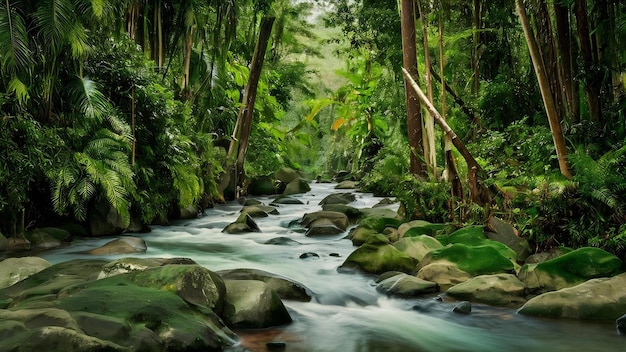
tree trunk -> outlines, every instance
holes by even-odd
[[[539,85],[550,127],[558,159],[561,174],[567,178],[571,178],[572,176],[569,169],[568,154],[557,110],[550,88],[550,84],[546,75],[545,66],[541,57],[538,46],[534,39],[522,0],[516,0],[516,5],[519,17],[524,31],[525,37]]]
[[[233,167],[226,168],[226,171],[234,175],[234,180],[235,188],[242,187],[245,180],[244,164],[252,125],[253,114],[257,91],[258,84],[262,70],[266,52],[275,17],[263,17],[260,25],[260,29],[251,64],[249,78],[244,92],[243,105],[239,112],[234,134],[229,147],[227,162],[232,163],[232,159],[236,157]],[[239,196],[236,192],[235,197]]]
[[[445,86],[445,90],[450,94],[461,110],[471,121],[475,121],[477,118],[477,113],[467,104],[464,101],[440,76],[431,66],[431,73],[436,81],[442,82]]]
[[[589,108],[591,120],[597,122],[601,122],[600,84],[601,83],[599,75],[591,71],[594,64],[592,44],[591,45],[589,26],[587,15],[587,11],[586,0],[575,0],[574,7],[577,23],[577,27],[580,43],[580,47],[583,65],[583,69],[585,80],[585,87]]]
[[[575,71],[576,73],[573,51],[571,30],[568,9],[558,2],[554,2],[554,7],[556,27],[557,39],[560,61],[560,73],[563,84],[563,89],[566,101],[567,112],[572,122],[577,123],[579,120],[579,105],[577,100],[578,96],[575,91],[577,91],[577,85],[574,79]]]
[[[452,151],[452,141],[449,135],[445,134],[444,139],[445,165],[448,179],[451,185],[451,195],[452,199],[457,198],[461,200],[463,199],[462,183],[461,184]],[[445,78],[445,61],[443,41],[443,33],[444,29],[443,24],[443,9],[440,9],[439,18],[439,32],[438,30],[439,48],[440,74],[441,87],[446,87]],[[441,89],[441,99],[442,103],[441,114],[442,118],[446,121],[446,113],[447,109],[446,98],[446,89]],[[451,203],[450,209],[452,214],[454,210]]]
[[[427,169],[434,179],[438,179],[436,160],[436,152],[434,132],[434,123],[433,118],[427,115],[422,117],[423,122],[424,160],[425,160]],[[430,52],[428,38],[428,28],[427,13],[424,12],[421,5],[422,0],[418,0],[417,3],[422,29],[424,47],[425,67],[431,67]],[[433,102],[433,93],[432,80],[430,70],[425,70],[425,76],[428,98],[431,103]]]
[[[405,94],[407,114],[408,136],[410,151],[410,173],[417,176],[424,176],[424,170],[420,158],[423,154],[422,137],[422,120],[420,104],[415,93],[410,89],[408,89],[409,81],[405,79]],[[401,25],[402,37],[403,59],[404,68],[411,74],[418,76],[416,49],[416,37],[414,4],[413,0],[401,0]]]
[[[183,61],[184,59],[183,71],[181,79],[181,94],[184,100],[189,100],[192,94],[190,84],[190,72],[191,58],[193,46],[193,36],[194,26],[191,26],[185,33],[183,47]]]
[[[469,180],[470,186],[470,199],[476,203],[484,206],[490,204],[492,199],[489,191],[480,180],[485,174],[485,173],[462,142],[437,111],[409,73],[404,69],[402,69],[404,77],[408,80],[412,89],[416,94],[429,113],[443,130],[446,136],[449,136],[453,144],[466,161],[470,176]]]

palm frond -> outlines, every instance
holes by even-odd
[[[67,39],[71,47],[72,55],[75,58],[81,58],[87,55],[91,51],[91,47],[89,45],[87,41],[87,37],[86,30],[82,24],[77,22],[73,24],[73,25],[71,30],[67,33]]]
[[[41,37],[44,48],[47,52],[56,54],[60,52],[63,46],[67,43],[67,39],[66,35],[71,32],[75,19],[73,2],[70,0],[42,0],[39,5],[33,16],[34,21],[37,27],[38,35]]]
[[[28,72],[32,64],[32,54],[29,45],[30,39],[24,19],[19,14],[17,10],[18,2],[2,2],[0,5],[0,52],[2,53],[0,61],[3,69],[11,73],[19,71]]]
[[[74,105],[79,107],[79,111],[85,115],[88,119],[94,119],[100,122],[112,109],[110,104],[106,98],[99,90],[96,83],[89,78],[76,76],[72,83],[70,84],[68,92],[70,100]]]
[[[8,88],[8,92],[14,93],[17,99],[18,104],[23,106],[27,103],[30,98],[29,92],[28,91],[28,87],[17,77],[13,77],[9,83]]]

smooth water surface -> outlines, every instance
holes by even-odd
[[[286,351],[339,351],[343,352],[406,351],[626,351],[626,337],[617,333],[613,322],[604,323],[563,320],[545,320],[518,315],[515,310],[474,304],[471,315],[461,315],[451,312],[456,303],[448,300],[440,301],[431,296],[414,299],[391,298],[377,292],[374,283],[375,277],[360,274],[338,273],[337,269],[355,248],[343,235],[321,238],[308,238],[296,223],[306,213],[322,210],[318,204],[327,194],[338,192],[332,184],[312,184],[312,192],[297,196],[305,205],[280,205],[278,215],[255,219],[262,232],[239,235],[223,234],[222,229],[238,217],[241,206],[234,202],[208,209],[201,218],[177,222],[169,226],[152,226],[152,233],[139,235],[147,242],[147,253],[133,255],[148,257],[188,257],[213,271],[241,268],[255,268],[282,275],[302,283],[315,293],[314,299],[308,303],[285,301],[294,321],[287,326],[258,331],[238,331],[242,346],[254,351],[267,351],[266,343],[272,341],[286,342]],[[42,257],[53,263],[79,258],[95,258],[78,252],[97,247],[111,240],[111,238],[88,239],[76,239],[71,246],[42,253]],[[359,208],[375,206],[381,199],[368,194],[357,193],[357,201],[349,205]],[[297,245],[271,245],[264,242],[282,235],[301,243]],[[300,255],[307,252],[317,253],[319,258],[300,259]],[[272,198],[259,197],[264,204],[271,204]],[[107,256],[113,260],[121,256]]]

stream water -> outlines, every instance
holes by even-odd
[[[208,209],[202,218],[176,222],[169,226],[152,226],[152,233],[140,235],[148,245],[147,253],[133,256],[158,257],[187,257],[214,271],[239,268],[255,268],[282,275],[302,283],[315,293],[314,299],[308,303],[285,301],[294,321],[287,326],[257,331],[236,331],[241,339],[241,346],[253,351],[267,351],[266,342],[286,342],[285,351],[339,351],[343,352],[410,351],[617,351],[626,349],[626,337],[617,333],[613,322],[604,323],[563,320],[547,320],[519,315],[515,310],[474,304],[470,315],[452,313],[455,302],[437,300],[432,296],[409,299],[391,298],[375,291],[374,276],[337,272],[337,268],[355,248],[343,235],[323,238],[308,238],[293,222],[307,213],[320,210],[319,201],[327,195],[336,192],[333,184],[312,184],[312,191],[298,197],[305,205],[281,205],[278,209],[281,214],[255,219],[262,232],[239,235],[229,235],[221,232],[224,227],[236,219],[242,206],[234,202]],[[79,258],[94,258],[77,252],[97,247],[111,240],[110,238],[82,238],[74,241],[70,246],[45,252],[40,256],[53,263]],[[369,194],[358,193],[356,202],[349,204],[356,207],[371,207],[381,200]],[[279,236],[286,236],[300,243],[296,245],[271,245],[264,242]],[[300,255],[309,252],[316,253],[320,256],[300,260]],[[272,203],[270,197],[258,197],[264,204]],[[121,256],[108,256],[113,259]]]

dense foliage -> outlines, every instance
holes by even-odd
[[[285,165],[312,177],[329,178],[345,170],[367,191],[398,197],[408,218],[420,218],[435,222],[482,223],[492,214],[513,222],[540,250],[562,245],[591,245],[626,253],[626,145],[626,90],[623,79],[626,62],[626,5],[615,1],[578,0],[560,1],[533,0],[517,1],[527,12],[538,49],[542,54],[566,142],[573,176],[570,180],[560,174],[552,128],[514,1],[413,1],[416,7],[419,84],[432,93],[432,101],[484,171],[484,181],[494,199],[487,207],[470,202],[468,186],[463,182],[463,194],[452,198],[442,132],[435,132],[435,160],[429,176],[414,177],[409,171],[409,151],[402,66],[401,15],[398,1],[349,0],[305,1],[149,1],[30,0],[2,2],[0,15],[0,233],[14,237],[33,227],[68,221],[86,222],[94,208],[105,205],[113,209],[126,226],[133,220],[164,223],[187,207],[199,210],[223,198],[221,176],[246,85],[261,18],[271,15],[275,21],[258,89],[245,172],[251,177],[270,174]],[[461,181],[470,174],[460,154],[452,151]]]

